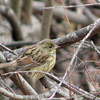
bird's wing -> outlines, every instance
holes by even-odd
[[[30,50],[31,48],[26,50],[26,52],[22,53],[24,54],[20,56],[17,60],[17,62],[18,66],[16,70],[29,70],[29,69],[37,67],[43,65],[45,62],[46,64],[47,58],[50,56],[47,54],[43,54],[43,52],[41,56],[41,52],[39,55],[40,50],[37,49],[37,47],[33,47],[35,48],[32,48],[31,53]],[[34,54],[35,54],[35,55],[34,56]]]

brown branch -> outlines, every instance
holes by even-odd
[[[21,7],[21,0],[12,0],[10,1],[11,3],[11,7],[15,13],[18,19],[20,19],[20,15]]]
[[[49,89],[54,89],[54,92],[57,87],[56,84],[55,84],[49,80],[45,77],[41,78],[40,80],[43,85],[44,86]],[[67,97],[68,99],[69,95],[61,89],[58,89],[57,92],[57,94],[61,95],[59,96]]]
[[[20,81],[22,84],[26,91],[28,91],[28,93],[32,95],[33,94],[37,95],[38,97],[38,94],[36,92],[28,83],[20,74],[18,74]]]
[[[94,35],[99,33],[100,31],[100,19],[96,24],[96,22],[88,26],[78,30],[69,34],[58,38],[54,40],[55,44],[60,45],[62,47],[70,45],[74,43],[78,42],[84,38],[93,27],[95,25],[96,25],[96,29],[95,27],[94,32],[93,30],[90,36],[91,37]]]
[[[42,39],[40,40],[47,38],[49,38],[50,29],[52,18],[52,12],[53,14],[52,9],[48,9],[50,10],[44,10],[43,13],[42,28],[42,34],[40,38]],[[45,0],[45,7],[52,7],[54,4],[54,0]]]
[[[2,94],[11,98],[21,100],[31,100],[36,99],[34,100],[38,99],[38,96],[36,95],[19,95],[12,93],[1,87],[0,88],[0,94]],[[53,91],[52,90],[39,95],[39,98],[44,98],[48,97],[52,95]]]
[[[29,24],[31,24],[31,20],[32,10],[32,1],[34,0],[24,0],[22,8],[23,13],[22,11],[23,17],[23,19],[22,19],[24,23]]]
[[[12,47],[17,46],[15,47],[19,46],[30,45],[36,44],[38,41],[33,41],[35,40],[31,41],[18,41],[9,43],[3,44],[8,47]]]
[[[12,27],[13,31],[13,36],[15,40],[23,40],[23,36],[21,28],[20,23],[13,11],[9,8],[4,6],[0,5],[0,13],[7,18],[7,19],[10,23]]]

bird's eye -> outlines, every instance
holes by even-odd
[[[52,48],[52,46],[49,46],[49,48]]]

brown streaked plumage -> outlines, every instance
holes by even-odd
[[[28,70],[30,71],[35,70],[39,71],[50,72],[54,66],[56,61],[56,51],[55,44],[49,39],[45,39],[36,44],[32,46],[30,46],[24,50],[23,54],[18,57],[18,58],[13,61],[8,63],[0,64],[0,68],[3,68],[8,67],[14,70],[22,71],[22,70],[26,71]],[[29,76],[33,77],[36,81],[37,80],[44,76],[46,74],[40,73],[36,72],[38,73],[31,72],[30,74],[29,72]]]

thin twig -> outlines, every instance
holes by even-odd
[[[96,46],[95,46],[93,41],[91,41],[91,43],[95,51],[100,55],[100,52]]]
[[[12,51],[14,50],[12,50],[0,43],[0,46],[4,49],[8,51],[17,56],[19,55],[17,54],[14,52]]]
[[[5,88],[10,90],[10,92],[14,93],[14,92],[11,87],[9,87],[0,77],[0,83],[2,83],[5,87]]]
[[[37,93],[29,84],[30,83],[26,83],[28,82],[18,73],[17,73],[19,77],[20,81],[23,85],[24,89],[25,87],[25,90],[29,91],[27,92],[32,95],[32,94],[37,95],[38,99],[39,97]]]
[[[20,78],[19,79],[19,74],[18,73],[14,74],[16,75],[20,83],[22,88],[23,88],[25,95],[29,95],[28,94],[23,85]]]
[[[64,6],[60,6],[48,7],[43,7],[40,9],[49,9],[62,8],[73,8],[80,7],[89,6],[100,5],[100,3],[93,3],[89,4],[85,4],[81,5],[83,4],[79,5],[72,5]]]

